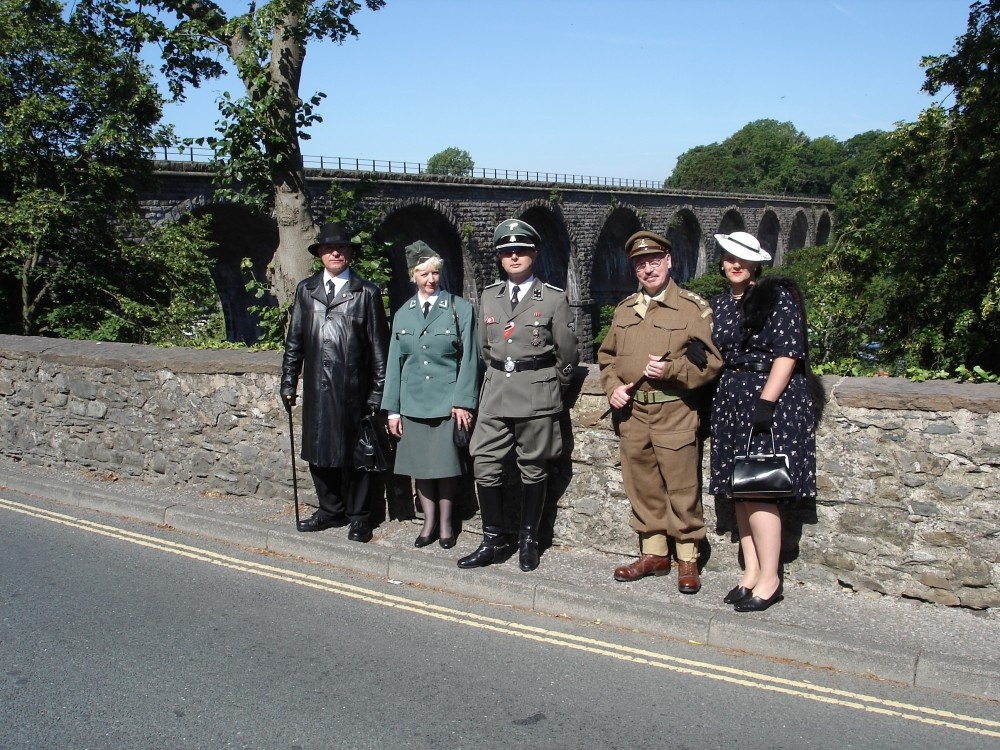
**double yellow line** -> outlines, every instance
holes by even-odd
[[[232,557],[207,550],[122,529],[0,498],[0,508],[210,564],[336,594],[372,604],[390,607],[456,624],[571,649],[600,656],[736,685],[774,692],[814,701],[989,737],[1000,738],[1000,722],[871,696],[704,662],[675,657],[647,650],[467,612],[368,589],[272,565]]]

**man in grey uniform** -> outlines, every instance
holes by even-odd
[[[502,466],[505,457],[513,448],[523,484],[519,537],[519,567],[528,572],[538,567],[538,532],[544,507],[549,461],[559,456],[563,448],[558,417],[564,409],[562,394],[569,384],[579,358],[574,319],[564,292],[537,279],[532,271],[541,239],[533,227],[518,218],[502,222],[494,233],[494,244],[507,279],[487,287],[483,292],[479,313],[479,339],[486,370],[480,398],[478,420],[470,444],[483,527],[483,540],[477,550],[458,561],[459,568],[485,567],[502,558],[514,541],[503,527],[504,509]]]

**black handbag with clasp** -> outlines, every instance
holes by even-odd
[[[743,500],[772,500],[793,497],[797,494],[796,489],[790,474],[788,456],[775,453],[773,429],[771,433],[772,450],[770,454],[750,454],[750,448],[753,431],[751,431],[746,450],[746,455],[736,456],[732,475],[729,481],[728,494],[731,498]]]

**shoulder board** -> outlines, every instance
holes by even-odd
[[[696,303],[700,307],[704,307],[708,306],[708,302],[697,294],[686,289],[681,288],[680,291],[680,296],[688,299]]]
[[[492,284],[487,285],[484,289],[490,289],[494,287],[498,286],[504,283],[502,280],[498,280],[500,281],[497,281]]]
[[[638,296],[638,291],[621,300],[616,307],[624,306],[633,304],[636,300]]]
[[[694,292],[682,288],[680,291],[680,296],[693,302],[701,309],[701,317],[704,318],[711,316],[714,312],[708,302]]]
[[[544,283],[544,286],[554,290],[558,292],[564,292],[565,290],[555,286],[548,283]]]

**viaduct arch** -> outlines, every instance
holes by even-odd
[[[402,248],[419,238],[434,247],[445,260],[442,287],[476,302],[483,288],[500,277],[492,245],[493,228],[506,218],[522,218],[536,228],[542,239],[538,263],[538,276],[566,290],[575,313],[582,361],[593,361],[593,334],[598,330],[600,306],[617,303],[637,286],[622,250],[626,237],[643,228],[665,234],[674,245],[672,275],[679,284],[714,270],[718,255],[714,234],[745,230],[755,234],[780,266],[789,250],[829,243],[835,224],[835,205],[828,199],[762,195],[683,192],[633,187],[613,187],[442,176],[307,170],[307,183],[320,216],[330,207],[326,195],[332,184],[350,190],[364,178],[372,187],[362,200],[363,208],[375,210],[380,218],[376,238],[389,244],[386,261],[391,272],[388,294],[393,311],[412,294]],[[175,220],[187,213],[212,213],[216,266],[214,274],[231,340],[253,340],[256,328],[245,307],[257,301],[248,300],[239,264],[249,257],[255,275],[262,279],[278,242],[274,222],[248,215],[245,208],[215,201],[209,165],[196,163],[157,162],[158,192],[143,199],[147,217],[155,223]]]

